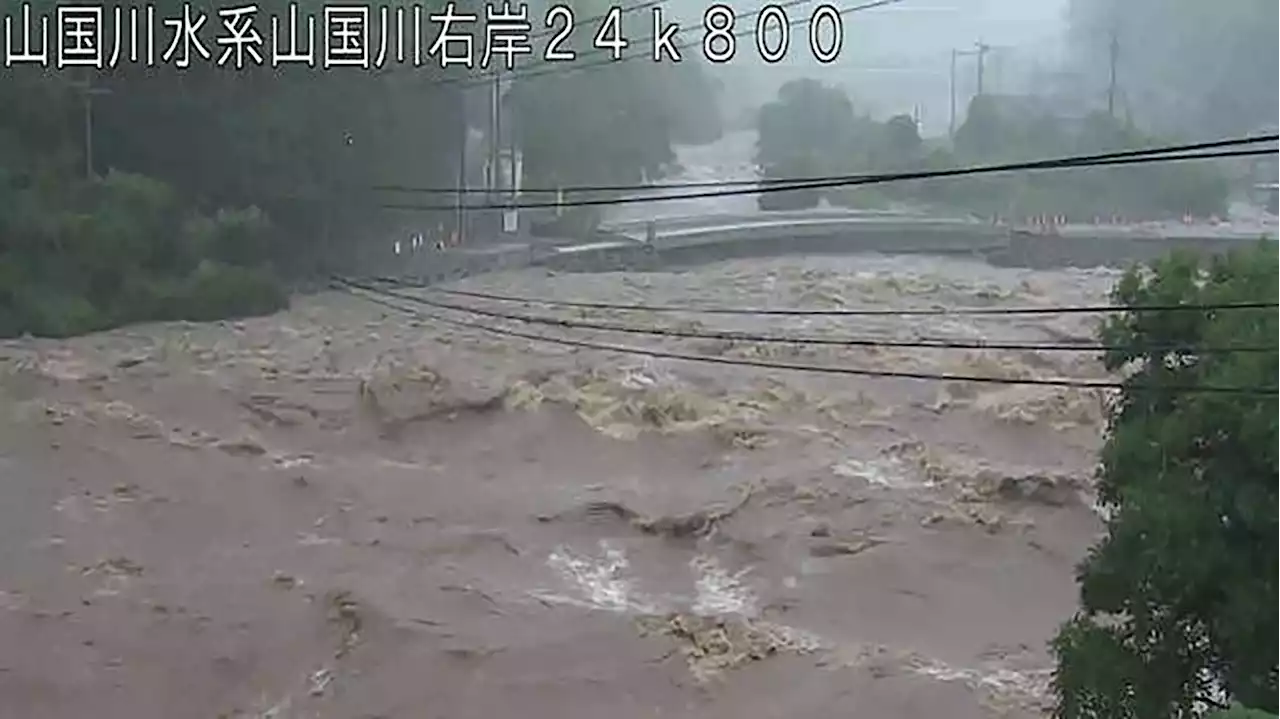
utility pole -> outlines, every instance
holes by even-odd
[[[517,146],[518,134],[514,107],[511,106],[512,116],[508,118],[508,135],[507,152],[509,167],[509,215],[504,218],[504,232],[519,233],[519,217],[518,198],[522,177],[522,163],[518,158]],[[516,81],[514,74],[508,84],[507,93],[511,92]]]
[[[976,49],[974,53],[977,57],[977,66],[976,71],[977,75],[976,88],[976,95],[983,96],[984,86],[985,60],[987,53],[991,51],[992,47],[981,40],[974,44]]]
[[[957,60],[959,55],[958,51],[953,48],[950,55],[949,89],[950,95],[949,130],[948,137],[954,140],[956,125],[957,106],[956,83]]]
[[[74,85],[81,94],[83,110],[83,135],[86,178],[91,180],[95,175],[93,141],[93,97],[110,94],[110,90],[106,88],[93,86],[90,74],[86,73],[84,80]]]
[[[464,238],[466,219],[465,203],[468,199],[467,147],[470,134],[469,124],[466,116],[465,89],[458,92],[459,113],[461,120],[461,137],[459,143],[455,227],[454,234],[460,245]]]
[[[501,81],[500,72],[495,70],[492,74],[491,91],[491,118],[488,148],[490,168],[490,204],[494,203],[500,198],[501,176],[500,158],[501,148]]]
[[[951,52],[950,65],[950,79],[949,83],[950,93],[949,136],[954,139],[957,121],[957,58],[978,55],[979,60],[978,75],[978,94],[981,94],[983,81],[982,60],[982,54],[985,50],[977,50],[963,51],[952,48]],[[978,47],[982,47],[981,42]]]
[[[1117,82],[1117,68],[1120,48],[1117,30],[1113,28],[1111,32],[1109,50],[1109,81],[1107,97],[1107,107],[1109,116],[1115,118],[1115,105],[1118,87]]]

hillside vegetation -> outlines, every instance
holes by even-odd
[[[928,144],[920,136],[914,119],[902,114],[881,122],[859,114],[841,89],[802,79],[784,85],[776,100],[760,109],[757,161],[765,178],[787,178],[939,170],[1155,147],[1174,143],[1141,130],[1133,124],[1098,112],[1079,119],[1064,119],[1019,98],[976,96],[950,145]],[[822,196],[834,204],[875,209],[901,202],[959,210],[990,218],[1062,214],[1079,221],[1115,216],[1131,219],[1163,219],[1226,214],[1230,184],[1221,164],[1183,162],[1115,167],[1097,167],[922,180],[761,195],[763,209],[814,206]]]
[[[28,333],[63,336],[146,320],[205,320],[275,311],[287,302],[286,281],[342,268],[351,272],[368,253],[385,252],[390,233],[454,228],[456,196],[438,190],[456,187],[465,124],[484,126],[491,88],[486,69],[443,65],[431,49],[441,24],[425,19],[444,10],[444,2],[385,4],[389,28],[378,26],[379,11],[370,13],[369,38],[388,37],[381,67],[323,67],[323,2],[262,0],[253,16],[262,62],[224,57],[225,3],[163,1],[122,3],[122,10],[154,8],[155,63],[128,62],[130,31],[107,22],[103,37],[121,36],[120,61],[106,70],[16,64],[0,72],[0,338]],[[517,61],[521,69],[503,101],[524,113],[514,139],[525,149],[525,186],[634,183],[672,171],[672,142],[712,140],[719,135],[718,118],[703,101],[716,90],[698,63],[612,62],[611,36],[629,41],[625,56],[649,52],[637,39],[649,30],[647,13],[630,14],[604,43],[592,42],[609,5],[575,3],[575,31],[559,50],[576,49],[579,59],[542,67],[542,56],[556,33],[545,28],[546,6],[528,9],[534,53]],[[309,16],[316,22],[315,67],[300,63],[273,64],[271,18],[286,32],[292,7],[301,33]],[[421,64],[414,63],[410,20],[404,61],[396,59],[395,12],[424,18]],[[187,14],[204,22],[183,69],[181,42],[166,60],[175,21]],[[473,37],[473,66],[483,57],[485,11],[455,8],[455,13],[478,13],[478,21],[453,27]],[[55,22],[55,1],[35,0],[30,16]],[[479,176],[483,158],[470,157],[469,174]],[[366,47],[373,65],[381,39]],[[476,235],[492,231],[476,222]],[[506,62],[495,54],[491,68]]]

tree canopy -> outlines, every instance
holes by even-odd
[[[393,48],[381,69],[271,66],[271,14],[286,22],[291,3],[275,0],[258,3],[255,21],[264,63],[219,66],[220,5],[163,0],[152,5],[127,3],[140,11],[154,6],[155,63],[147,66],[144,47],[132,62],[128,25],[120,28],[121,61],[106,70],[15,64],[0,72],[0,251],[0,336],[18,333],[68,334],[144,319],[191,319],[274,310],[284,302],[284,292],[273,277],[317,269],[317,262],[341,259],[407,218],[384,213],[367,189],[374,184],[449,185],[456,173],[452,151],[461,136],[460,102],[439,68],[395,62]],[[210,56],[193,55],[187,69],[161,58],[173,29],[163,21],[182,17],[189,7],[190,16],[206,18],[198,40]],[[311,15],[321,28],[322,2],[297,2],[300,25]],[[91,85],[91,158],[86,158],[85,82]],[[32,18],[53,17],[53,0],[32,2]],[[318,31],[313,46],[318,64],[324,40]],[[108,11],[104,37],[117,35]]]
[[[847,173],[857,140],[862,138],[852,104],[842,89],[810,79],[791,80],[780,87],[776,99],[762,106],[757,113],[756,126],[758,135],[755,162],[762,177],[769,179],[810,178]],[[815,206],[824,193],[817,190],[797,190],[788,192],[763,194],[758,201],[762,209],[785,209]]]
[[[882,122],[857,113],[843,90],[809,79],[786,83],[775,100],[763,106],[758,113],[757,163],[763,176],[771,178],[810,177],[950,168],[1038,160],[1055,157],[1153,147],[1168,143],[1128,122],[1097,112],[1082,118],[1061,117],[1031,97],[982,95],[974,97],[950,147],[921,139],[915,119],[901,113]],[[812,207],[823,195],[836,204],[875,207],[897,202],[939,206],[987,216],[1069,215],[1077,221],[1112,215],[1148,220],[1226,214],[1230,183],[1221,166],[1197,163],[1169,163],[1140,166],[1090,168],[905,182],[761,196],[762,207],[780,203]]]
[[[538,59],[516,72],[505,101],[516,117],[516,132],[523,159],[523,186],[536,188],[638,185],[662,179],[677,171],[674,144],[703,144],[720,138],[722,129],[717,97],[719,90],[701,59],[685,49],[682,61],[654,63],[649,55],[652,23],[647,13],[615,13],[616,24],[606,20],[613,6],[598,0],[580,0],[572,4],[576,23],[556,49],[575,52],[575,59],[552,61]],[[549,228],[553,233],[580,235],[594,231],[602,214],[599,207],[572,207]],[[554,34],[542,38],[534,56],[541,59]],[[601,199],[620,193],[592,192],[591,197]],[[621,40],[629,44],[624,48],[610,45]],[[580,192],[569,199],[583,199]]]
[[[455,185],[469,97],[488,84],[481,68],[444,67],[428,50],[438,25],[424,19],[442,9],[443,1],[424,6],[397,0],[369,12],[370,67],[323,67],[324,3],[263,0],[254,17],[263,63],[220,67],[223,4],[164,0],[153,4],[125,3],[120,16],[154,7],[155,63],[129,61],[129,27],[121,27],[122,60],[105,70],[15,64],[0,71],[0,337],[22,333],[69,334],[135,321],[270,311],[285,302],[278,278],[350,263],[390,232],[452,225],[455,213],[438,209],[388,211],[383,204],[447,206],[451,201],[414,202],[414,194],[391,199],[373,192],[375,186],[448,187]],[[630,61],[579,71],[566,61],[518,67],[509,100],[525,159],[525,185],[627,184],[660,177],[672,169],[672,142],[704,142],[720,135],[713,82],[689,53],[682,64]],[[272,16],[284,30],[295,5],[300,29],[315,21],[314,64],[272,64]],[[210,56],[193,56],[189,68],[161,59],[175,28],[167,23],[187,11],[205,21],[198,40]],[[605,3],[583,2],[569,44],[579,47],[579,64],[599,63],[610,54],[591,46]],[[621,28],[632,47],[623,54],[646,53],[647,15],[635,14]],[[85,81],[91,85],[92,176],[86,171]],[[536,58],[555,34],[531,8]],[[410,28],[417,8],[424,23],[421,63],[414,61]],[[396,17],[402,9],[406,22],[404,59],[397,57]],[[54,18],[54,0],[33,2],[31,19]],[[475,39],[476,57],[485,40],[483,11],[480,22],[462,29]],[[116,35],[109,11],[103,37]],[[223,280],[239,290],[212,292]],[[385,40],[382,65],[374,60]]]
[[[1106,353],[1105,363],[1112,371],[1131,370],[1127,386],[1112,410],[1098,478],[1099,500],[1108,513],[1106,536],[1079,566],[1081,611],[1063,626],[1053,644],[1059,663],[1054,685],[1059,719],[1191,719],[1232,702],[1274,714],[1277,707],[1277,492],[1277,353],[1198,353],[1197,347],[1275,344],[1278,327],[1274,308],[1207,311],[1129,311],[1108,321],[1099,332],[1103,343],[1120,347]],[[1192,305],[1277,301],[1277,254],[1275,244],[1267,242],[1251,250],[1205,262],[1184,254],[1129,272],[1116,286],[1111,300],[1119,306]],[[1203,385],[1257,388],[1257,395],[1208,394],[1175,390]],[[1252,716],[1238,708],[1220,716]]]
[[[536,187],[636,184],[659,179],[675,170],[673,144],[702,144],[719,138],[721,131],[715,85],[701,60],[686,50],[681,63],[651,61],[647,38],[653,31],[647,13],[618,15],[619,23],[600,36],[605,20],[586,21],[607,16],[611,5],[593,0],[581,0],[573,4],[577,24],[558,49],[577,53],[574,60],[536,62],[516,72],[508,100],[518,119],[519,144],[524,156],[524,183]],[[608,42],[618,39],[626,40],[630,46],[619,50],[617,60]]]

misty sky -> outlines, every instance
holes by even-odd
[[[986,79],[989,91],[1019,91],[1037,63],[1054,63],[1064,30],[1064,0],[905,0],[898,5],[845,16],[845,45],[838,64],[823,68],[809,59],[806,29],[795,28],[787,61],[769,68],[756,61],[754,47],[740,48],[740,55],[722,70],[740,93],[730,101],[750,105],[767,100],[782,82],[806,75],[844,86],[860,108],[879,116],[911,111],[919,105],[926,133],[946,132],[949,110],[949,68],[951,48],[970,49],[979,39],[999,48],[988,56]],[[957,89],[962,107],[976,85],[974,58],[959,59]],[[750,14],[765,3],[737,0],[731,4],[739,10],[740,22],[754,23]],[[697,17],[710,3],[683,0],[678,6]],[[818,2],[787,9],[792,20],[806,18]],[[852,1],[831,3],[839,9],[861,3]]]

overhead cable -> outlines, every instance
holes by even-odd
[[[1253,150],[1231,150],[1182,154],[1168,148],[1162,155],[1150,150],[1076,156],[1029,162],[1007,163],[946,169],[863,175],[829,180],[800,182],[749,188],[705,191],[670,195],[568,200],[560,202],[500,203],[469,204],[467,210],[498,210],[600,206],[610,206],[748,195],[758,195],[792,191],[881,184],[892,182],[990,174],[1008,172],[1050,170],[1238,157],[1276,155],[1277,149],[1270,148]],[[456,211],[456,204],[436,205],[404,203],[377,203],[383,209],[410,211]]]
[[[866,180],[879,176],[864,174],[777,178],[762,178],[750,180],[668,182],[647,184],[565,186],[556,188],[519,188],[521,194],[563,194],[602,192],[640,192],[671,189],[750,188]],[[1178,145],[1139,149],[1076,157],[1106,159],[1219,149],[1280,141],[1280,134],[1274,134],[1238,137]],[[489,188],[427,187],[419,187],[400,185],[378,185],[370,188],[376,192],[415,194],[477,194],[490,192]],[[1073,158],[1062,158],[1056,161],[1063,162]],[[1038,162],[1048,162],[1056,160],[1044,160]]]
[[[409,283],[399,278],[374,278],[400,287],[425,289],[442,294],[496,301],[555,307],[661,313],[679,313],[721,315],[786,316],[946,316],[951,315],[974,316],[1074,314],[1096,314],[1122,312],[1175,312],[1188,311],[1203,312],[1270,309],[1280,308],[1277,302],[1256,302],[1200,304],[1130,305],[1092,305],[1028,307],[883,308],[798,309],[778,308],[758,308],[675,305],[656,305],[563,300],[444,288],[425,284]]]
[[[335,281],[333,286],[358,298],[434,322],[498,335],[583,349],[621,353],[652,358],[699,362],[710,364],[888,379],[902,379],[1011,385],[1048,386],[1088,389],[1222,394],[1256,396],[1276,396],[1277,388],[1169,385],[1146,387],[1120,381],[1077,379],[1015,378],[904,371],[874,370],[824,365],[776,362],[672,352],[648,348],[592,342],[528,333],[445,317],[402,306],[369,292],[354,289]]]
[[[465,312],[485,317],[570,329],[579,329],[649,336],[771,344],[785,344],[819,346],[891,348],[989,350],[1046,352],[1051,351],[1094,352],[1121,351],[1146,352],[1176,352],[1199,355],[1243,353],[1275,353],[1280,350],[1275,346],[1258,346],[1246,345],[1215,347],[1202,347],[1179,344],[1141,346],[1069,343],[1002,342],[997,341],[924,338],[909,340],[897,340],[885,338],[865,338],[761,335],[737,331],[713,330],[690,330],[660,327],[642,327],[503,312],[470,306],[438,302],[424,297],[384,289],[345,278],[334,278],[358,289],[375,292],[432,308]]]

